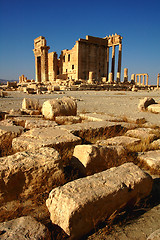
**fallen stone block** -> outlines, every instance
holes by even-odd
[[[105,170],[112,167],[120,165],[119,160],[123,153],[124,154],[125,153],[125,149],[121,146],[116,146],[118,147],[113,146],[109,146],[91,145],[78,145],[74,147],[73,160],[79,160],[83,165],[85,169],[85,174],[87,175],[91,175]]]
[[[26,151],[17,153],[9,156],[0,158],[0,205],[5,203],[9,201],[20,199],[24,201],[24,199],[36,199],[42,193],[44,194],[50,191],[54,187],[58,186],[64,183],[64,177],[62,165],[62,161],[58,153],[54,148],[42,148],[30,151]]]
[[[117,146],[122,145],[124,148],[125,146],[128,150],[130,147],[130,146],[134,146],[138,145],[141,141],[140,139],[126,136],[116,136],[118,137],[109,138],[106,140],[102,140],[96,141],[98,142],[95,144],[104,145],[108,146],[106,145],[114,146],[119,145]]]
[[[81,138],[85,142],[95,142],[100,139],[104,137],[105,139],[110,137],[115,136],[123,132],[124,130],[124,128],[118,123],[109,122],[105,121],[99,121],[95,122],[88,122],[80,123],[69,125],[61,125],[60,127],[61,129],[65,129],[69,131],[75,135]]]
[[[80,115],[82,119],[90,121],[103,121],[118,122],[123,122],[122,118],[108,115],[104,114],[90,113],[83,114],[81,113]]]
[[[141,111],[145,111],[149,105],[154,104],[155,104],[155,100],[154,99],[149,97],[145,97],[144,99],[140,99],[138,106],[138,109]]]
[[[22,239],[20,240],[29,239],[36,240],[45,239],[50,240],[51,238],[50,232],[49,231],[45,226],[34,219],[33,217],[29,216],[25,216],[15,219],[11,220],[6,222],[0,223],[0,236],[1,240],[6,240],[6,239],[10,240],[17,239]]]
[[[39,119],[27,119],[25,122],[25,127],[26,129],[39,128],[45,127],[45,128],[49,127],[53,127],[57,126],[57,123],[54,121],[45,120]]]
[[[160,139],[153,141],[150,145],[151,148],[154,149],[160,149]]]
[[[153,104],[149,106],[148,106],[147,110],[148,108],[148,111],[155,113],[160,113],[160,104]]]
[[[81,140],[80,138],[75,136],[71,133],[66,130],[61,129],[57,127],[49,127],[47,128],[35,128],[28,131],[22,134],[20,137],[13,139],[12,144],[12,146],[15,152],[28,150],[30,149],[34,149],[32,150],[42,147],[48,147],[55,148],[60,154],[63,159],[66,159],[72,155],[75,145],[81,144]]]
[[[81,239],[81,237],[89,232],[94,229],[95,225],[101,221],[103,221],[114,213],[119,211],[123,208],[128,205],[133,205],[141,199],[144,198],[150,194],[152,187],[152,178],[144,172],[137,166],[132,163],[126,163],[116,168],[116,167],[110,169],[93,175],[70,182],[60,187],[54,189],[50,192],[49,197],[46,202],[46,204],[49,210],[50,214],[51,221],[55,224],[59,226],[73,239]]]
[[[17,137],[20,136],[23,131],[23,127],[17,126],[4,125],[0,125],[0,156],[2,156],[9,155],[12,151],[12,140]]]
[[[29,110],[27,109],[23,110],[22,108],[22,114],[27,115],[36,116],[41,114],[41,110]]]
[[[153,129],[149,128],[135,128],[137,129],[129,130],[125,133],[125,135],[130,137],[137,138],[141,139],[143,141],[147,141],[152,142],[155,138],[156,140],[156,134],[154,133],[155,131]]]
[[[38,99],[24,98],[22,102],[22,110],[41,110],[41,107]]]
[[[145,165],[146,165],[151,168],[155,170],[160,171],[160,150],[153,150],[155,151],[151,151],[140,153],[139,152],[138,157],[139,161],[141,161],[145,163]]]
[[[77,116],[56,116],[55,118],[55,122],[60,125],[69,125],[79,123],[83,122],[82,121],[81,117]]]
[[[47,119],[52,120],[56,117],[54,116],[72,116],[70,115],[76,116],[77,112],[77,104],[73,99],[65,97],[61,98],[63,99],[54,99],[45,101],[42,106],[42,113],[46,120]]]

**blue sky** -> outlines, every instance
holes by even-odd
[[[122,76],[124,68],[128,68],[129,74],[136,73],[149,73],[149,84],[156,84],[157,75],[160,71],[160,0],[145,1],[139,0],[130,1],[124,0],[119,1],[117,0],[87,0],[76,1],[70,0],[66,1],[44,0],[0,0],[0,78],[9,80],[12,79],[18,79],[19,75],[23,74],[30,79],[34,78],[34,60],[33,47],[34,39],[39,36],[44,36],[46,39],[51,51],[56,51],[59,55],[62,49],[71,49],[79,38],[85,38],[86,35],[101,37],[117,33],[123,37],[122,56]]]

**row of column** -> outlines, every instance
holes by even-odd
[[[112,83],[114,82],[115,70],[115,49],[116,45],[113,45],[112,48],[112,58],[111,67],[111,71],[109,74],[109,46],[107,49],[107,81],[108,79],[108,74],[109,76],[109,82]],[[120,82],[121,74],[121,67],[122,51],[122,45],[120,42],[119,46],[118,61],[117,77],[116,81],[117,83]]]
[[[143,87],[144,85],[148,86],[148,76],[149,78],[148,74],[136,74],[136,78],[135,82],[137,85],[138,80],[138,76],[139,78],[139,83],[138,84],[141,85],[141,75],[143,77],[142,82]],[[146,77],[146,85],[145,82],[145,75]]]

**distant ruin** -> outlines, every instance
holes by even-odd
[[[119,48],[118,59],[117,82],[120,82],[121,74],[121,66],[122,44],[122,37],[116,34],[111,36],[110,35],[103,38],[94,37],[90,36],[86,36],[86,39],[79,39],[71,50],[66,49],[61,51],[61,54],[59,60],[56,52],[47,53],[50,48],[47,44],[45,38],[41,36],[34,40],[34,47],[33,51],[35,56],[35,72],[36,82],[43,82],[43,83],[55,81],[57,79],[68,80],[90,80],[90,81],[94,80],[101,81],[103,77],[103,82],[108,82],[109,70],[109,48],[112,47],[112,51],[111,74],[110,83],[114,82],[115,76],[115,48],[118,44]]]

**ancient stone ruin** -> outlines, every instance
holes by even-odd
[[[77,102],[72,98],[64,98],[44,101],[42,107],[36,99],[23,98],[22,107],[17,114],[6,113],[5,119],[0,122],[0,220],[0,235],[2,240],[7,236],[21,238],[28,232],[32,239],[51,239],[51,232],[55,239],[60,239],[57,235],[57,224],[60,228],[61,239],[65,239],[69,237],[72,239],[79,239],[88,234],[101,222],[105,222],[109,218],[122,212],[126,212],[130,209],[134,209],[140,203],[150,198],[150,194],[153,189],[154,181],[151,176],[145,172],[146,166],[150,173],[153,169],[156,174],[160,174],[160,163],[159,159],[160,155],[160,126],[156,126],[145,127],[146,122],[145,119],[127,119],[112,117],[106,114],[91,114],[84,113],[80,115],[77,111]],[[151,104],[155,101],[147,98],[140,102],[140,109],[144,110]],[[32,113],[38,111],[38,115]],[[15,227],[19,227],[17,233]],[[23,223],[24,231],[21,230]],[[52,225],[47,229],[48,224]],[[36,231],[31,226],[32,223]]]

